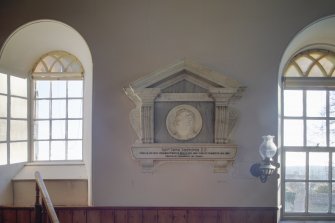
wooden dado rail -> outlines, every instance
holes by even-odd
[[[277,216],[277,208],[272,208],[268,207],[262,208],[193,208],[184,208],[144,207],[86,207],[56,207],[56,212],[60,223],[275,223]],[[34,208],[0,207],[0,223],[35,223]]]

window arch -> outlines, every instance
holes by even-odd
[[[81,63],[78,58],[71,54],[65,51],[52,51],[42,56],[37,62],[34,66],[32,73],[32,77],[35,79],[41,79],[45,78],[50,79],[56,79],[56,80],[61,78],[66,77],[74,79],[83,79],[84,69]]]
[[[284,72],[285,77],[335,77],[335,53],[331,51],[327,50],[317,49],[312,49],[314,50],[309,50],[299,53],[292,58],[286,68]]]

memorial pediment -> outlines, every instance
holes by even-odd
[[[237,148],[230,140],[230,135],[238,118],[238,112],[230,106],[232,102],[240,98],[244,88],[237,81],[189,60],[182,60],[175,64],[147,75],[133,82],[124,91],[136,106],[130,113],[130,122],[138,137],[131,149],[133,157],[139,161],[145,171],[152,172],[156,162],[163,161],[190,160],[213,161],[215,172],[225,172],[235,159]]]

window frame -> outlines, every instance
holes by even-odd
[[[330,102],[329,91],[335,91],[335,77],[308,77],[307,75],[299,77],[288,77],[284,76],[287,68],[296,56],[313,51],[329,52],[335,56],[335,53],[321,49],[313,49],[300,52],[291,58],[286,66],[282,75],[282,87],[280,92],[282,100],[281,101],[280,129],[282,150],[281,157],[282,166],[281,171],[282,175],[281,180],[281,197],[282,209],[281,213],[283,219],[311,220],[322,219],[328,220],[335,219],[335,202],[333,189],[335,185],[334,171],[335,165],[335,145],[331,146],[330,143],[330,122],[331,120],[335,121],[335,116],[331,118],[329,114],[330,108]],[[303,182],[305,185],[304,208],[304,212],[285,212],[286,204],[286,191],[285,184],[288,182]],[[323,182],[328,184],[328,211],[323,213],[315,212],[309,212],[309,202],[310,183],[314,183],[316,182]],[[301,180],[293,179],[286,179],[286,152],[305,152],[305,178]],[[310,179],[309,171],[311,167],[309,157],[311,152],[324,152],[328,153],[328,176],[327,180],[316,180]],[[318,147],[307,145],[307,126],[306,124],[308,120],[325,120],[326,126],[326,145]],[[326,91],[326,115],[323,117],[311,117],[307,116],[307,91]],[[284,121],[287,120],[303,120],[303,146],[286,146],[284,143],[285,130]],[[302,116],[285,116],[284,112],[285,106],[285,90],[302,90]],[[334,64],[334,68],[332,72],[335,70],[335,61]]]
[[[0,164],[1,165],[10,165],[20,163],[24,163],[29,161],[29,153],[30,135],[29,127],[30,123],[29,108],[29,93],[28,82],[27,78],[19,77],[11,74],[1,73],[2,75],[6,75],[6,79],[7,93],[0,93],[0,95],[6,97],[6,117],[1,117],[0,119],[6,121],[6,139],[3,141],[1,141],[1,144],[6,144],[6,152],[7,156],[6,159],[6,163]],[[12,121],[26,121],[26,139],[11,139],[11,133]],[[26,118],[20,117],[12,117],[12,99],[22,99],[26,101]],[[26,83],[26,96],[18,95],[14,94],[11,89],[11,82],[14,81],[14,78],[24,79]],[[11,145],[14,143],[26,143],[25,154],[25,158],[14,161],[12,161],[13,157],[12,155],[12,150]]]
[[[30,117],[31,123],[31,127],[30,131],[31,135],[30,140],[30,150],[31,162],[44,164],[47,163],[57,163],[61,164],[66,163],[73,163],[84,162],[85,157],[84,146],[85,138],[84,134],[85,120],[84,116],[85,110],[84,111],[85,99],[85,85],[84,70],[83,66],[78,58],[72,54],[65,51],[52,51],[43,55],[39,59],[35,64],[32,70],[30,77],[30,103],[31,107],[30,109],[31,113]],[[37,160],[35,153],[35,147],[34,143],[37,141],[42,141],[35,138],[35,130],[34,123],[37,118],[35,117],[36,111],[35,112],[36,94],[35,92],[36,88],[36,81],[49,81],[50,95],[48,99],[50,103],[49,108],[51,107],[51,104],[54,99],[51,94],[52,90],[52,81],[66,81],[66,94],[64,98],[56,98],[56,100],[66,100],[66,117],[61,119],[66,122],[65,127],[66,128],[69,120],[81,120],[81,159],[68,159],[68,148],[67,143],[74,140],[70,139],[69,141],[67,131],[65,128],[65,137],[63,141],[66,143],[65,149],[65,159],[55,160],[50,159],[51,155],[51,141],[60,141],[52,139],[52,126],[51,124],[52,120],[59,120],[57,119],[53,119],[51,115],[52,112],[50,108],[49,113],[50,117],[44,120],[49,120],[49,160]],[[68,97],[68,81],[77,81],[80,80],[82,85],[82,96],[77,98],[73,97],[73,99],[80,99],[82,104],[81,111],[81,118],[75,118],[73,119],[68,117],[68,101],[72,99]],[[78,65],[78,69],[69,73],[67,68],[61,64],[60,58],[66,57],[73,61],[71,63]],[[43,60],[48,57],[54,57],[55,61],[48,68],[48,64],[44,63]],[[52,68],[56,63],[60,63],[64,69],[54,71]],[[44,67],[48,72],[39,72],[37,68],[42,62]],[[80,139],[73,139],[78,141]]]

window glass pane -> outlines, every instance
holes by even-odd
[[[65,160],[65,141],[51,141],[51,153],[50,160]]]
[[[14,118],[27,118],[27,99],[23,99],[19,98],[11,97],[11,117]]]
[[[309,199],[308,203],[309,205],[308,212],[320,213],[324,213],[328,212],[329,206],[329,183],[311,183],[313,182],[309,183]]]
[[[296,59],[296,61],[295,61],[299,66],[303,73],[307,73],[306,72],[311,65],[312,65],[313,61],[314,60],[312,60],[306,56],[304,55]]]
[[[309,73],[309,77],[324,77],[324,73],[323,72],[317,65],[313,65],[313,66]]]
[[[68,81],[68,95],[69,99],[71,97],[83,97],[83,81]]]
[[[52,98],[65,98],[66,96],[66,81],[51,81],[52,87]]]
[[[62,64],[60,62],[56,62],[52,65],[53,66],[49,68],[51,68],[51,72],[60,72],[58,73],[64,72],[64,70]]]
[[[334,147],[335,145],[335,121],[333,120],[329,120],[329,146]]]
[[[44,57],[43,60],[45,63],[48,69],[48,72],[51,71],[49,70],[52,65],[55,61],[56,58],[53,56],[47,55],[49,56]]]
[[[13,76],[10,76],[10,91],[11,95],[26,97],[27,97],[27,79],[17,77]]]
[[[286,172],[285,178],[288,179],[305,179],[306,175],[306,153],[304,152],[286,152],[285,161],[285,174]]]
[[[79,61],[76,61],[76,63],[73,63],[68,67],[67,72],[69,72],[82,73],[83,71],[82,65],[81,65]]]
[[[329,161],[329,153],[325,152],[310,152],[309,155],[309,179],[312,180],[328,180],[328,173],[329,167],[328,169]]]
[[[306,112],[308,117],[325,117],[326,115],[326,91],[307,91],[306,94]]]
[[[82,116],[82,99],[71,99],[69,100],[68,101],[68,117],[71,118],[81,118]]]
[[[335,117],[335,91],[329,91],[329,116],[331,117]]]
[[[35,121],[34,124],[34,138],[37,139],[49,139],[49,133],[50,129],[49,125],[49,121]]]
[[[33,72],[35,73],[44,72],[42,73],[48,72],[47,67],[41,62],[39,62],[36,66]]]
[[[35,81],[36,90],[35,88],[36,99],[37,98],[50,98],[50,81]]]
[[[332,70],[332,69],[334,66],[334,57],[326,56],[328,57],[325,57],[319,60],[319,62],[325,70],[328,75]]]
[[[10,139],[11,141],[20,140],[27,140],[27,121],[23,120],[10,120]]]
[[[7,75],[2,73],[0,73],[0,93],[7,94]]]
[[[0,143],[0,165],[6,165],[7,163],[7,143]]]
[[[65,120],[54,120],[56,121],[52,121],[52,139],[65,139]]]
[[[68,142],[68,160],[82,160],[82,141],[80,140],[71,141],[73,140],[69,141]]]
[[[285,90],[284,93],[284,115],[287,116],[302,116],[303,114],[303,94],[302,90]]]
[[[47,119],[51,116],[49,115],[50,113],[49,109],[50,107],[50,100],[36,100],[35,103],[35,118],[38,119]]]
[[[81,139],[82,137],[82,121],[80,120],[69,120],[68,123],[68,138],[71,139]]]
[[[7,120],[3,119],[0,119],[0,141],[6,141],[7,139]]]
[[[332,187],[332,203],[331,212],[334,213],[335,213],[335,185],[333,182]]]
[[[42,160],[49,160],[49,141],[36,141],[34,144],[35,160],[41,161]]]
[[[332,179],[335,180],[335,153],[332,153]],[[333,200],[334,202],[334,206],[335,204],[335,200]]]
[[[10,143],[10,164],[18,163],[22,162],[26,162],[27,160],[27,142],[18,142],[14,143]]]
[[[7,96],[0,95],[0,117],[7,117]]]
[[[75,58],[71,56],[72,57],[68,56],[64,56],[59,59],[61,64],[62,64],[64,68],[66,68],[70,65],[71,61],[72,63],[74,58],[75,60]],[[63,70],[62,72],[67,72],[67,70]]]
[[[327,130],[326,125],[326,121],[322,120],[307,120],[306,124],[307,126],[307,146],[325,146],[327,145],[326,140]]]
[[[291,66],[290,64],[286,70],[284,75],[288,77],[300,77],[301,75],[299,71],[295,66],[291,64]]]
[[[285,185],[285,212],[304,212],[305,210],[305,198],[306,194],[305,183],[303,182],[286,182]]]
[[[66,100],[52,100],[52,118],[65,118],[66,116]]]
[[[292,120],[284,119],[284,146],[303,146],[303,121],[301,120]]]

